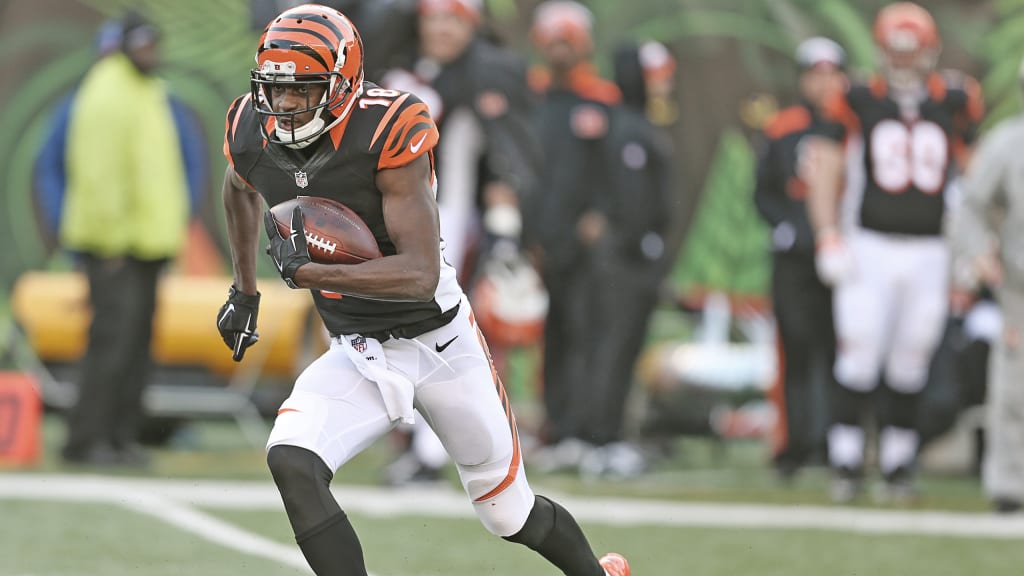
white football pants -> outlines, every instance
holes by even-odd
[[[413,382],[415,407],[436,433],[455,462],[464,487],[486,529],[499,536],[511,536],[522,528],[534,504],[534,495],[526,479],[511,404],[491,364],[486,344],[476,325],[468,301],[463,297],[459,314],[445,326],[412,339],[390,339],[382,343],[388,369]],[[266,448],[281,444],[299,446],[318,454],[334,472],[394,426],[378,386],[358,371],[341,343],[334,340],[329,350],[307,367],[298,378],[290,396],[281,406]]]
[[[919,393],[925,385],[932,356],[942,337],[948,313],[949,252],[944,240],[936,237],[898,236],[857,229],[848,234],[847,243],[853,269],[851,277],[834,288],[835,327],[838,344],[835,375],[840,384],[857,391],[868,392],[876,387],[883,368],[888,386],[901,393]]]

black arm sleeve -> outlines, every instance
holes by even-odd
[[[677,199],[676,183],[682,181],[679,175],[675,173],[674,162],[674,148],[671,140],[665,133],[657,133],[654,138],[653,151],[653,167],[655,196],[652,200],[654,215],[652,222],[652,231],[664,237],[670,232],[674,212],[673,205]]]
[[[785,184],[780,171],[778,155],[779,141],[765,138],[761,145],[756,171],[754,199],[759,215],[773,228],[785,220],[789,210],[788,203],[784,188]]]

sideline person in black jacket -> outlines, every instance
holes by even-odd
[[[648,117],[648,104],[656,98],[669,96],[674,80],[675,60],[665,46],[656,42],[624,45],[614,52],[614,79],[623,95],[623,105],[614,109],[608,141],[609,164],[612,175],[612,192],[607,207],[607,233],[598,246],[592,289],[597,292],[597,304],[593,328],[596,339],[587,364],[587,377],[573,404],[581,438],[595,447],[586,454],[580,464],[581,473],[588,476],[628,477],[641,473],[645,464],[640,452],[624,439],[623,424],[636,361],[644,343],[650,317],[657,302],[658,290],[664,271],[665,239],[671,224],[671,204],[675,195],[673,169],[673,144],[666,131]]]
[[[772,302],[778,331],[779,375],[770,395],[779,415],[777,428],[773,437],[773,464],[784,479],[788,479],[813,457],[821,457],[825,444],[826,397],[835,357],[835,342],[831,289],[820,280],[815,267],[815,242],[805,206],[807,170],[814,167],[806,151],[806,137],[813,136],[822,125],[821,111],[826,102],[845,86],[845,55],[839,44],[822,37],[814,37],[800,43],[795,57],[800,68],[799,88],[800,102],[779,112],[766,123],[758,165],[754,199],[759,212],[771,229],[773,253]]]

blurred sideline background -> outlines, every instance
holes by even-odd
[[[534,475],[534,483],[587,498],[618,497],[814,505],[826,502],[826,471],[811,471],[792,486],[781,488],[766,465],[765,441],[772,419],[762,400],[775,371],[772,324],[766,305],[770,271],[769,239],[751,200],[755,158],[751,139],[775,110],[793,100],[796,72],[791,55],[799,40],[818,33],[833,37],[847,49],[854,72],[873,69],[875,54],[870,28],[880,0],[592,0],[585,2],[596,14],[597,63],[606,70],[612,46],[627,38],[660,40],[678,58],[676,140],[680,181],[669,247],[675,262],[641,362],[639,396],[658,394],[665,417],[639,397],[630,422],[634,430],[647,425],[663,445],[666,459],[650,474],[625,482],[593,482],[561,475]],[[322,346],[318,321],[305,293],[292,293],[277,281],[263,282],[262,341],[240,365],[233,365],[211,321],[228,285],[230,271],[219,190],[225,162],[221,152],[226,105],[247,88],[255,41],[246,0],[0,0],[0,199],[0,368],[37,374],[50,410],[70,404],[66,385],[83,346],[88,317],[84,285],[71,272],[71,262],[43,232],[42,215],[33,198],[33,165],[53,112],[96,58],[95,39],[99,25],[131,8],[141,8],[164,32],[162,76],[199,119],[208,149],[208,180],[186,252],[174,267],[174,313],[165,305],[158,319],[155,345],[160,369],[150,400],[162,408],[147,430],[159,451],[147,476],[169,478],[225,478],[269,485],[261,450],[270,419],[295,374]],[[798,531],[667,528],[652,519],[632,527],[599,518],[594,546],[626,544],[644,552],[630,557],[638,574],[681,574],[683,562],[694,562],[692,574],[821,574],[823,565],[807,559],[827,549],[844,573],[957,574],[984,568],[988,574],[1017,574],[1024,556],[1018,544],[981,533],[976,538],[853,536],[796,525]],[[209,544],[199,529],[152,538],[138,537],[143,531],[169,529],[99,503],[74,504],[4,498],[22,489],[3,484],[12,476],[0,470],[0,557],[15,559],[1,574],[139,573],[124,566],[144,564],[146,574],[170,573],[185,554],[201,563],[193,573],[224,573],[242,564],[247,574],[302,573],[286,560],[253,562],[252,551],[227,552]],[[940,66],[960,69],[981,80],[988,108],[986,128],[1019,110],[1018,69],[1024,49],[1024,0],[938,0],[922,2],[936,18],[944,39]],[[489,540],[468,518],[438,520],[427,513],[394,519],[365,512],[370,560],[382,560],[388,574],[479,574],[503,557],[505,570],[521,558]],[[934,460],[922,507],[972,513],[987,509],[974,476],[973,446],[961,446]],[[530,55],[527,33],[535,0],[487,0],[497,31],[511,45]],[[510,387],[525,423],[536,422],[537,349],[515,352]],[[290,537],[283,513],[241,509],[208,513],[288,546]],[[377,484],[391,447],[383,443],[357,458],[338,479],[347,484]],[[27,467],[29,473],[64,473],[53,452],[64,426],[49,409],[43,420],[40,456]],[[45,532],[83,538],[79,545],[26,552]],[[444,556],[436,548],[449,537],[428,535],[434,529],[464,536],[469,552]],[[387,559],[388,533],[421,543],[404,557]],[[40,332],[12,323],[14,308],[24,311]],[[95,552],[105,546],[146,550],[115,560],[124,550]],[[31,305],[32,298],[60,304],[49,310]],[[864,545],[880,552],[872,559],[860,553]],[[78,530],[95,522],[98,530],[85,536]],[[741,538],[744,552],[729,558]],[[686,380],[695,385],[676,390],[673,385]],[[43,532],[20,527],[33,521]]]

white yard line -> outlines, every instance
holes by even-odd
[[[313,573],[298,549],[241,529],[236,526],[196,509],[185,499],[176,498],[143,482],[131,479],[95,476],[45,475],[0,475],[0,498],[112,503],[148,515],[213,543],[248,554],[269,559],[284,565],[297,568],[308,574]],[[268,507],[265,501],[259,508]],[[186,489],[190,482],[184,482]]]
[[[241,529],[234,525],[200,511],[188,505],[140,491],[131,491],[128,499],[118,499],[118,503],[131,509],[151,516],[216,544],[255,556],[261,557],[300,569],[307,573],[312,574],[304,557],[296,546],[289,546]]]
[[[876,534],[900,534],[1003,539],[1024,539],[1024,517],[1001,517],[990,514],[833,507],[681,502],[643,499],[594,498],[560,495],[556,498],[584,523],[657,526],[827,530]],[[117,502],[127,505],[144,496],[161,501],[161,518],[173,523],[171,511],[190,507],[281,510],[280,499],[271,483],[210,480],[167,480],[75,475],[0,474],[0,498],[54,499]],[[463,493],[446,487],[437,489],[390,489],[370,487],[338,486],[333,490],[345,511],[376,517],[421,516],[474,518],[473,508]],[[198,516],[183,514],[178,522],[192,526],[187,529],[200,533],[200,528],[221,534],[228,532],[198,519],[206,516],[193,510]],[[236,549],[251,545],[234,536],[225,536]]]

